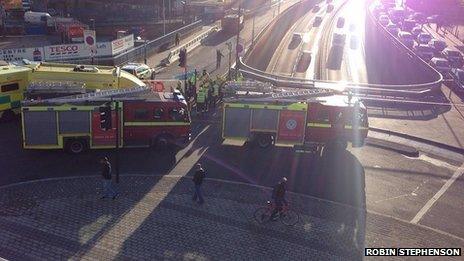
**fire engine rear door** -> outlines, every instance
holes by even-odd
[[[224,108],[223,123],[223,138],[227,140],[228,139],[238,140],[245,141],[247,140],[250,134],[251,109],[247,108],[242,105],[230,104],[225,104]]]

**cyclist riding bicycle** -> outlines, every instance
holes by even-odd
[[[272,197],[273,201],[274,199],[274,204],[275,206],[271,216],[272,221],[277,219],[277,214],[281,213],[283,209],[283,206],[288,204],[285,198],[287,177],[283,177],[276,186],[275,185],[273,190]]]

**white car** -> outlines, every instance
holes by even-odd
[[[148,66],[148,65],[140,63],[129,63],[125,65],[121,68],[121,69],[132,74],[138,78],[141,79],[151,79],[153,71],[153,69]]]
[[[446,78],[448,77],[451,70],[451,66],[449,62],[446,59],[442,58],[441,58],[433,57],[429,63],[432,67],[433,67],[439,72]]]
[[[379,23],[384,26],[388,25],[390,22],[390,20],[388,16],[386,15],[380,15],[378,21],[379,19]]]
[[[400,42],[401,42],[406,46],[411,49],[414,45],[414,42],[415,44],[414,38],[411,33],[403,31],[400,31],[398,35]]]
[[[432,40],[432,36],[430,34],[426,33],[422,32],[424,33],[420,33],[417,37],[417,42],[420,44],[427,44]]]

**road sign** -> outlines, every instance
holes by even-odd
[[[84,30],[84,40],[86,47],[92,50],[95,50],[96,48],[96,34],[94,30]]]

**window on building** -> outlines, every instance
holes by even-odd
[[[17,83],[12,83],[14,84],[10,84],[2,85],[1,88],[1,92],[7,92],[14,91],[19,89],[19,84]]]
[[[148,119],[148,110],[146,109],[136,109],[135,111],[134,118],[137,120],[143,120]]]

